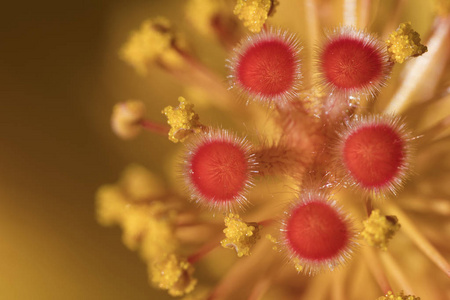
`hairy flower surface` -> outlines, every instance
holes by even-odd
[[[350,221],[340,210],[333,201],[322,195],[318,194],[312,194],[303,196],[288,210],[283,230],[285,234],[284,238],[287,246],[297,264],[301,264],[306,272],[313,274],[321,270],[323,267],[332,269],[342,263],[349,257],[354,246],[355,233]]]
[[[100,187],[97,196],[97,214],[99,222],[106,226],[117,224],[123,229],[123,242],[132,250],[137,250],[147,265],[151,284],[173,296],[185,296],[189,299],[350,299],[393,299],[397,300],[446,299],[450,296],[450,252],[447,242],[450,238],[450,197],[448,167],[450,87],[449,82],[450,17],[442,1],[438,1],[439,10],[429,14],[432,26],[415,21],[403,22],[407,8],[417,13],[413,2],[392,4],[366,0],[319,1],[315,0],[283,1],[268,1],[263,0],[205,1],[188,0],[185,13],[188,23],[200,34],[222,49],[222,68],[215,67],[211,60],[221,54],[196,52],[198,38],[189,37],[190,45],[182,38],[182,32],[165,19],[158,18],[145,21],[139,30],[133,33],[123,48],[122,57],[141,74],[151,74],[156,67],[186,87],[186,98],[171,98],[162,108],[169,125],[146,119],[144,101],[120,104],[113,110],[112,128],[119,137],[131,139],[143,130],[166,137],[175,143],[154,146],[167,148],[169,164],[182,167],[157,176],[141,167],[131,167],[117,184]]]

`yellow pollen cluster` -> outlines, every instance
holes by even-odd
[[[116,104],[113,108],[113,112],[111,118],[111,124],[113,132],[118,136],[123,139],[131,139],[137,136],[140,132],[142,128],[139,123],[145,116],[146,110],[144,103],[140,101],[134,100],[130,100],[125,102]]]
[[[166,251],[177,248],[178,244],[173,231],[174,213],[168,208],[166,204],[160,201],[154,200],[148,203],[144,201],[140,204],[141,200],[130,197],[124,190],[117,185],[105,185],[100,188],[97,193],[97,215],[99,223],[105,226],[110,226],[118,223],[122,228],[123,232],[122,238],[125,245],[132,250],[136,250],[142,243],[142,254],[145,258],[152,259],[162,250]]]
[[[390,290],[386,295],[378,298],[377,300],[420,300],[420,297],[418,297],[410,295],[404,295],[403,292],[399,292],[401,293],[397,295],[394,295]]]
[[[150,272],[152,276],[152,283],[159,288],[167,290],[170,295],[175,297],[185,295],[183,294],[189,293],[193,290],[198,280],[192,278],[192,276],[194,269],[190,263],[174,254],[169,254],[163,259],[150,265]]]
[[[167,192],[163,182],[160,178],[153,173],[149,171],[144,167],[137,164],[131,164],[124,170],[121,177],[119,182],[119,186],[123,188],[126,192],[128,196],[134,199],[138,199],[136,201],[142,200],[157,199],[163,197]]]
[[[223,230],[226,237],[221,243],[222,247],[230,249],[235,249],[237,253],[238,257],[246,256],[250,255],[250,249],[256,242],[260,238],[259,234],[260,226],[256,223],[246,223],[240,219],[239,215],[235,214],[229,214],[225,219],[225,226],[228,227]]]
[[[389,241],[400,228],[400,224],[395,216],[386,216],[380,215],[380,211],[377,209],[373,210],[369,218],[363,222],[364,228],[361,234],[370,246],[374,246],[379,248],[383,250],[387,250],[387,245]]]
[[[162,112],[168,119],[168,123],[171,127],[169,134],[169,140],[175,143],[179,142],[183,142],[190,134],[194,133],[198,133],[202,130],[203,126],[199,121],[199,117],[193,109],[194,105],[190,103],[185,99],[183,97],[179,97],[178,100],[181,103],[176,107],[168,106],[164,108]]]
[[[393,62],[402,63],[410,57],[420,56],[427,51],[427,47],[421,44],[420,41],[421,41],[420,36],[417,32],[413,30],[410,22],[406,22],[401,24],[396,31],[391,34],[386,42],[387,46],[387,50],[390,56],[390,58]]]
[[[275,1],[269,0],[238,0],[236,5],[234,9],[234,14],[238,16],[238,17],[250,31],[255,33],[260,32],[262,28],[272,9],[272,6],[276,5]]]
[[[183,40],[176,36],[172,28],[171,24],[167,19],[159,17],[153,20],[145,20],[141,26],[140,30],[132,32],[128,40],[121,50],[120,55],[125,61],[135,68],[137,72],[143,75],[147,74],[147,68],[149,63],[157,62],[163,66],[169,68],[179,68],[183,63],[183,59],[178,50],[184,48],[184,44]]]
[[[159,218],[151,217],[147,216],[147,230],[146,235],[141,244],[141,250],[142,256],[148,260],[160,260],[161,255],[165,253],[172,253],[176,252],[179,246],[179,242],[175,236],[174,227],[174,215],[169,214]]]
[[[216,17],[224,10],[224,6],[222,1],[218,0],[191,0],[187,3],[186,10],[186,17],[189,22],[202,34],[206,35],[210,35],[214,33],[212,23],[215,17]]]
[[[97,216],[100,223],[106,226],[117,224],[121,226],[123,233],[122,238],[125,245],[132,250],[139,250],[142,258],[148,265],[148,270],[152,283],[159,288],[167,290],[171,296],[181,296],[192,291],[196,284],[197,280],[191,277],[195,269],[186,260],[179,257],[177,253],[181,245],[175,234],[175,226],[177,213],[170,203],[165,202],[167,193],[161,185],[157,188],[152,188],[160,184],[160,179],[139,165],[131,165],[125,171],[117,184],[102,186],[97,193]]]

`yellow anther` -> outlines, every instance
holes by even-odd
[[[118,223],[122,220],[126,207],[127,203],[126,199],[122,194],[120,188],[114,185],[104,185],[99,188],[96,195],[97,214],[97,218],[99,223],[105,226],[110,226],[114,224]]]
[[[182,97],[179,97],[178,100],[181,103],[176,107],[168,106],[163,109],[162,113],[165,114],[168,119],[168,123],[171,127],[169,134],[169,140],[175,143],[179,142],[183,142],[190,134],[200,132],[204,126],[199,122],[199,117],[193,109],[194,105],[190,103]]]
[[[168,254],[159,261],[157,261],[150,265],[149,268],[152,283],[157,287],[161,289],[168,290],[168,293],[172,296],[182,296],[188,293],[192,292],[197,282],[192,276],[194,269],[190,263],[174,254]]]
[[[145,260],[150,261],[159,260],[161,256],[167,253],[173,253],[177,251],[179,247],[179,242],[175,234],[175,228],[174,223],[175,219],[175,215],[167,212],[158,218],[154,216],[147,218],[147,231],[143,239],[141,247],[141,255]]]
[[[165,190],[164,184],[160,178],[145,168],[141,166],[136,164],[132,164],[127,167],[123,173],[120,180],[119,184],[128,196],[134,201],[147,201],[152,200],[163,197],[166,193],[166,188]]]
[[[133,100],[128,100],[128,101],[116,104],[113,108],[113,112],[111,118],[111,124],[113,132],[118,136],[123,139],[131,139],[135,137],[139,134],[142,129],[139,123],[144,117],[146,112],[145,104],[141,101]]]
[[[143,258],[152,259],[170,251],[175,251],[178,246],[178,241],[175,236],[174,231],[174,212],[168,208],[167,204],[159,201],[154,201],[149,204],[144,206],[128,204],[125,208],[120,224],[123,230],[122,239],[125,245],[132,250],[136,250],[140,245]]]
[[[273,11],[276,4],[277,6],[277,1],[269,0],[237,0],[237,3],[234,9],[234,14],[238,16],[238,17],[250,31],[255,33],[260,32],[265,22],[268,17]]]
[[[191,0],[187,2],[186,11],[186,18],[201,34],[208,35],[214,34],[213,22],[215,18],[219,16],[225,9],[223,1],[219,0]]]
[[[97,216],[99,223],[105,226],[110,226],[118,223],[123,229],[122,239],[125,245],[132,250],[136,250],[142,243],[142,253],[145,258],[151,259],[169,251],[175,251],[178,246],[178,241],[175,236],[174,231],[175,212],[170,209],[165,203],[158,201],[154,201],[145,205],[134,205],[120,187],[116,185],[105,185],[100,188],[97,193]]]
[[[163,195],[164,191],[163,187],[158,187],[159,179],[154,175],[141,166],[135,165],[131,165],[124,171],[118,184],[112,185],[104,185],[98,191],[96,196],[97,206],[97,217],[99,222],[103,225],[108,226],[116,224],[120,225],[123,231],[122,238],[125,245],[133,251],[141,247],[142,256],[147,260],[153,259],[169,252],[175,252],[179,245],[174,232],[175,219],[177,215],[176,211],[166,203],[158,200],[159,197]]]
[[[167,19],[159,17],[159,18],[144,21],[139,30],[131,33],[129,39],[121,50],[120,54],[123,59],[136,69],[137,72],[141,74],[146,74],[148,65],[150,63],[157,62],[167,67],[172,67],[177,68],[183,64],[183,58],[177,50],[183,47],[183,43],[184,41],[177,36],[172,28],[171,24]]]
[[[364,228],[361,234],[370,246],[374,246],[379,248],[383,250],[387,250],[387,245],[389,241],[400,228],[400,224],[395,216],[386,216],[380,215],[380,211],[377,209],[373,210],[369,218],[363,222]]]
[[[260,238],[259,233],[260,226],[256,223],[247,223],[241,220],[239,216],[240,215],[230,214],[224,219],[226,228],[223,231],[226,237],[221,243],[222,247],[230,249],[235,249],[237,253],[238,257],[246,256],[250,255],[250,249],[256,242]]]
[[[386,42],[387,46],[387,50],[389,54],[391,61],[399,63],[403,63],[407,58],[419,56],[426,52],[427,52],[427,47],[421,44],[420,41],[421,41],[420,36],[417,32],[413,30],[410,22],[406,22],[401,24],[396,31],[391,34]]]
[[[402,293],[401,291],[400,294],[396,295],[390,291],[384,296],[382,296],[377,299],[378,300],[420,300],[420,297],[412,296],[414,295],[404,295],[403,291]]]

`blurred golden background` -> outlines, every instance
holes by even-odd
[[[164,138],[140,138],[131,142],[123,142],[110,133],[109,120],[113,103],[132,97],[144,100],[155,99],[156,118],[162,121],[164,116],[158,114],[163,105],[156,100],[169,89],[174,96],[179,94],[177,88],[168,88],[164,76],[157,74],[154,82],[138,80],[133,70],[119,59],[118,50],[132,29],[137,27],[146,18],[168,12],[167,1],[131,1],[119,0],[75,1],[50,1],[9,1],[3,5],[0,21],[0,87],[2,105],[0,112],[0,299],[166,299],[166,293],[154,290],[148,284],[146,267],[135,253],[128,251],[122,243],[120,230],[101,227],[95,220],[95,191],[101,184],[115,182],[122,169],[129,163],[135,161],[157,169],[164,150],[158,143],[168,144]]]
[[[157,291],[148,284],[146,267],[137,254],[130,251],[122,244],[120,228],[103,228],[95,220],[95,192],[100,185],[115,182],[124,168],[131,162],[139,163],[158,173],[163,173],[165,166],[162,162],[177,150],[165,137],[143,135],[132,141],[120,141],[110,130],[109,121],[113,104],[131,98],[145,101],[149,111],[148,118],[164,123],[165,118],[160,112],[164,106],[177,104],[176,98],[184,93],[179,84],[162,71],[156,70],[144,78],[138,76],[132,68],[120,60],[118,52],[131,31],[139,27],[144,19],[161,15],[168,16],[177,25],[182,26],[182,0],[97,0],[84,2],[72,0],[62,1],[48,0],[44,1],[11,2],[2,5],[3,15],[0,19],[0,92],[1,98],[0,123],[0,299],[170,299],[164,291]],[[197,40],[202,46],[195,49],[203,61],[223,73],[226,53],[216,44],[197,36]],[[206,124],[224,124],[220,117],[211,114],[201,116]],[[428,14],[422,13],[423,18],[415,19],[421,32],[430,25]],[[277,23],[284,26],[301,23],[299,18],[280,18]],[[291,6],[287,5],[279,9],[290,10]],[[425,5],[424,1],[412,1]]]

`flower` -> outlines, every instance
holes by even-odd
[[[133,138],[139,130],[167,136],[183,154],[178,156],[178,178],[168,189],[154,183],[162,179],[140,167],[132,167],[117,184],[100,187],[97,197],[99,222],[104,225],[118,224],[122,227],[124,243],[132,250],[138,250],[148,266],[151,284],[173,295],[197,299],[404,299],[444,299],[449,296],[450,254],[447,241],[450,237],[450,191],[446,186],[448,175],[440,172],[450,160],[443,156],[450,124],[448,113],[430,123],[428,111],[437,112],[450,100],[449,74],[450,14],[441,2],[423,45],[414,22],[399,23],[402,6],[386,9],[390,21],[381,26],[371,26],[369,16],[381,22],[384,16],[373,12],[373,2],[344,0],[342,9],[335,10],[341,1],[303,0],[308,26],[304,28],[280,26],[291,11],[289,1],[281,2],[274,12],[277,1],[236,1],[233,9],[227,1],[207,2],[202,9],[200,2],[191,0],[186,7],[187,21],[201,34],[219,42],[227,52],[229,74],[217,74],[195,55],[195,44],[188,45],[182,34],[164,18],[144,22],[140,31],[132,34],[122,51],[123,59],[143,75],[158,67],[190,88],[195,87],[210,101],[212,107],[206,108],[194,93],[183,95],[178,106],[162,108],[170,127],[145,118],[143,109],[127,123],[134,131],[126,137]],[[211,121],[217,109],[238,124],[218,126]],[[334,21],[332,11],[344,13],[344,26]],[[123,120],[123,104],[112,119]],[[320,35],[320,26],[331,27],[327,35]]]

